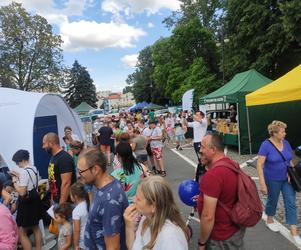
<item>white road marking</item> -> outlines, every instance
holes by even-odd
[[[298,247],[295,243],[291,237],[290,231],[284,226],[281,223],[274,219],[274,221],[277,225],[279,227],[279,231],[282,236],[283,236],[292,243],[299,249],[301,249],[301,247]],[[197,168],[197,164],[187,157],[183,155],[175,149],[170,149],[181,158],[191,165],[192,167]],[[264,213],[263,212],[262,219],[262,220],[266,221],[267,217],[268,216]],[[247,166],[247,162],[243,162],[245,163],[240,164],[241,169],[242,168]],[[258,180],[260,178],[256,177],[250,177],[254,180]],[[252,159],[248,161],[251,161],[257,158],[257,156]]]
[[[175,149],[171,149],[171,151],[172,151],[176,154],[181,158],[187,162],[192,166],[195,168],[197,168],[197,164],[190,159],[185,156],[184,156]]]

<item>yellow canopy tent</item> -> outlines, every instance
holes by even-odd
[[[246,96],[246,106],[252,106],[268,104],[277,103],[287,102],[292,101],[301,100],[301,64],[283,76],[269,84],[247,95]]]
[[[287,132],[289,142],[294,146],[301,144],[301,118],[300,120],[301,112],[301,64],[288,73],[269,84],[247,95],[246,96],[247,115],[248,121],[249,143],[255,153],[263,139],[268,136],[267,131],[267,127],[270,122],[274,120],[280,120],[284,122],[288,125]]]

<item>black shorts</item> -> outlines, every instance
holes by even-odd
[[[148,158],[147,154],[140,154],[142,155],[137,155],[137,157],[136,157],[138,162],[143,163],[147,161],[147,156]]]

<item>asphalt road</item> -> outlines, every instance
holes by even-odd
[[[189,179],[193,179],[195,172],[195,168],[193,167],[180,157],[165,146],[164,157],[167,173],[167,178],[171,185],[177,202],[182,214],[183,218],[186,220],[191,210],[191,208],[182,203],[179,198],[177,193],[179,184],[184,180]],[[245,240],[245,244],[246,250],[286,250],[297,249],[294,245],[281,235],[279,233],[275,233],[266,228],[263,221],[262,221],[253,228],[249,228],[246,233]],[[189,224],[191,225],[193,232],[193,236],[189,243],[189,250],[197,249],[197,242],[199,231],[199,226],[197,222],[193,221]]]

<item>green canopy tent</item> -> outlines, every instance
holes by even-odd
[[[96,108],[94,108],[87,103],[86,102],[82,102],[82,103],[78,105],[78,106],[74,108],[74,111],[80,115],[86,115],[88,114],[90,110],[94,110]]]
[[[238,114],[238,136],[234,135],[237,139],[237,145],[240,153],[249,153],[248,134],[247,119],[246,112],[245,95],[246,95],[264,86],[272,81],[253,69],[237,74],[230,81],[220,88],[213,92],[207,95],[200,98],[200,104],[215,104],[220,103],[224,104],[229,103],[236,103],[236,107]],[[224,137],[225,144],[227,144],[227,138],[229,137]]]

